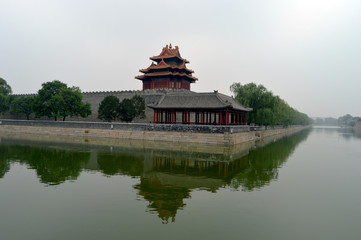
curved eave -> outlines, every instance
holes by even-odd
[[[229,105],[222,107],[160,107],[153,105],[146,105],[150,108],[155,109],[161,109],[178,110],[202,110],[200,109],[209,110],[231,110],[241,112],[249,112],[249,110],[244,110],[236,109]]]
[[[152,73],[152,70],[168,70],[170,69],[175,70],[173,69],[183,70],[187,72],[189,74],[194,73],[194,71],[185,67],[173,66],[151,66],[153,67],[149,67],[146,69],[140,69],[139,72],[146,73]]]
[[[139,75],[141,76],[135,76],[135,79],[141,80],[145,80],[144,75]]]
[[[173,56],[161,56],[160,55],[156,56],[150,57],[150,61],[151,60],[158,62],[162,61],[164,59],[169,59],[176,58],[180,60],[180,61],[184,61],[186,63],[191,63],[187,60],[182,58],[182,57],[171,55]]]
[[[146,69],[140,69],[139,72],[144,73],[149,73],[150,71],[149,70],[151,69],[148,68]]]
[[[147,73],[143,75],[138,76],[134,77],[137,79],[144,80],[147,78],[162,77],[168,76],[175,77],[184,77],[192,80],[193,81],[197,81],[198,79],[198,78],[191,76],[188,75],[184,73],[181,74],[181,73],[162,72],[161,72],[159,73]]]

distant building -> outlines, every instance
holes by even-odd
[[[152,62],[148,68],[144,69],[140,69],[140,72],[145,74],[135,77],[143,82],[143,90],[152,89],[183,89],[190,90],[190,84],[195,82],[198,79],[192,76],[193,70],[187,69],[186,64],[190,62],[180,56],[178,45],[174,48],[170,45],[163,48],[161,53],[157,56],[150,57],[156,64]]]
[[[182,58],[177,46],[173,49],[171,45],[167,45],[158,56],[149,58],[158,64],[153,63],[146,69],[139,70],[145,75],[135,76],[136,79],[142,80],[143,84],[143,90],[150,89],[172,89],[174,90],[181,89],[189,91],[168,91],[157,103],[147,105],[154,110],[153,115],[153,123],[163,123],[174,124],[178,123],[189,124],[207,124],[228,125],[233,124],[237,125],[246,124],[246,119],[247,113],[253,109],[243,106],[231,97],[221,94],[216,91],[209,93],[198,93],[190,91],[190,84],[199,79],[192,76],[193,70],[188,69],[185,64],[190,62]]]

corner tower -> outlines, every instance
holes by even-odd
[[[183,89],[190,90],[190,84],[198,80],[198,79],[192,76],[193,70],[188,69],[186,65],[189,61],[181,57],[178,46],[172,47],[171,43],[170,45],[163,48],[161,53],[157,56],[149,57],[153,61],[148,68],[139,70],[143,75],[136,76],[135,78],[141,80],[143,83],[143,90],[150,89]]]

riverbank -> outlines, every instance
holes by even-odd
[[[29,135],[50,136],[57,138],[68,137],[72,138],[93,139],[112,139],[152,141],[157,141],[177,143],[208,144],[226,146],[231,146],[247,142],[262,140],[274,136],[283,136],[292,134],[308,127],[309,126],[295,126],[284,128],[277,128],[264,130],[260,128],[252,128],[249,126],[225,126],[203,125],[165,124],[145,124],[89,122],[65,122],[43,121],[4,120],[0,120],[0,133],[14,135]]]
[[[354,125],[354,130],[358,136],[361,136],[361,122],[357,122],[355,126]]]

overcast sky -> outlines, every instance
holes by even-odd
[[[229,87],[233,82],[261,84],[283,99],[296,109],[307,114],[311,117],[338,117],[348,113],[354,116],[361,116],[361,0],[236,0],[232,1],[192,0],[175,1],[143,0],[0,0],[0,76],[10,84],[14,93],[36,93],[43,83],[57,79],[71,86],[78,86],[83,91],[139,90],[142,86],[141,81],[134,79],[140,69],[148,67],[151,63],[150,57],[159,54],[166,44],[178,45],[182,56],[190,61],[189,68],[195,71],[194,76],[200,79],[190,88],[195,91],[202,92],[217,90],[232,96]]]

